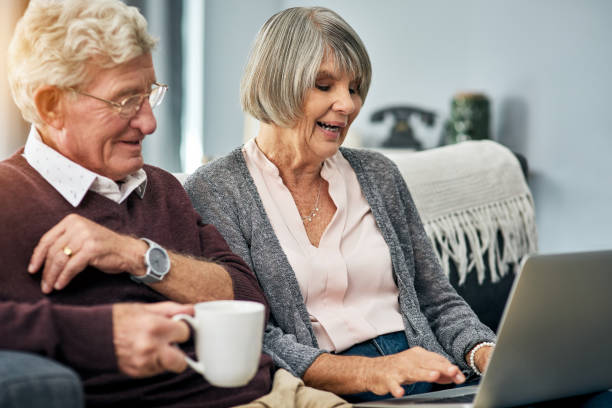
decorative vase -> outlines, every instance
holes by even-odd
[[[451,110],[450,117],[447,121],[444,127],[444,131],[443,144],[452,144],[467,140],[476,140],[489,139],[490,111],[490,103],[488,98],[483,93],[458,93],[453,98],[451,102]]]

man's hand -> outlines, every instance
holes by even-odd
[[[402,385],[423,382],[446,384],[454,383],[459,384],[464,382],[465,378],[458,367],[452,364],[444,357],[436,353],[428,351],[420,347],[413,347],[402,352],[392,355],[370,359],[371,363],[366,371],[366,388],[379,396],[390,393],[395,397],[401,397],[405,393]]]
[[[155,375],[165,371],[180,372],[186,368],[185,354],[172,344],[189,340],[190,331],[186,323],[172,320],[171,317],[176,314],[183,313],[193,315],[193,306],[180,304],[172,302],[163,302],[152,304],[144,304],[136,303],[130,304],[122,303],[113,305],[113,337],[119,370],[126,374],[135,377],[143,377]]]
[[[41,287],[42,291],[47,294],[54,289],[58,290],[63,288],[79,273],[89,265],[107,273],[119,273],[127,271],[137,274],[145,274],[145,269],[143,256],[148,247],[145,242],[129,236],[118,234],[84,217],[71,213],[43,235],[34,250],[28,268],[28,272],[35,273],[40,270],[43,265]]]

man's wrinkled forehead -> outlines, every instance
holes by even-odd
[[[157,80],[152,60],[151,54],[143,54],[127,62],[110,66],[101,65],[96,57],[92,58],[86,65],[88,73],[87,77],[88,81],[79,88],[86,89],[95,84],[100,77],[104,78],[106,87],[115,91],[122,88],[126,94],[148,91],[152,84]]]

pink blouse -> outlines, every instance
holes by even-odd
[[[273,228],[296,276],[320,348],[330,351],[341,352],[356,344],[380,335],[404,329],[398,302],[398,289],[393,280],[389,249],[377,226],[369,205],[362,193],[355,173],[340,151],[324,162],[321,175],[329,184],[329,193],[337,208],[336,212],[323,234],[317,248],[310,243],[300,215],[291,194],[284,184],[275,165],[262,153],[253,138],[243,146],[243,154]]]

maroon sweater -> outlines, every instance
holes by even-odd
[[[180,183],[170,174],[150,166],[144,166],[148,179],[144,199],[133,193],[123,203],[118,204],[96,193],[88,192],[79,206],[74,208],[28,164],[20,151],[0,164],[0,291],[0,348],[34,352],[65,363],[77,371],[83,380],[88,406],[181,407],[229,406],[247,402],[268,392],[271,385],[271,360],[263,354],[258,374],[247,386],[236,389],[222,389],[211,386],[201,375],[189,369],[180,374],[168,373],[144,379],[132,379],[118,372],[112,337],[111,303],[120,302],[154,302],[168,300],[147,286],[131,281],[127,273],[114,275],[89,267],[74,278],[65,289],[44,296],[40,288],[40,273],[33,275],[27,274],[27,266],[33,250],[43,234],[70,213],[77,213],[119,233],[148,238],[173,251],[208,258],[224,266],[233,281],[235,298],[265,303],[265,298],[252,273],[243,261],[231,251],[222,237],[213,226],[202,224]],[[193,355],[193,343],[182,346],[186,352]]]

